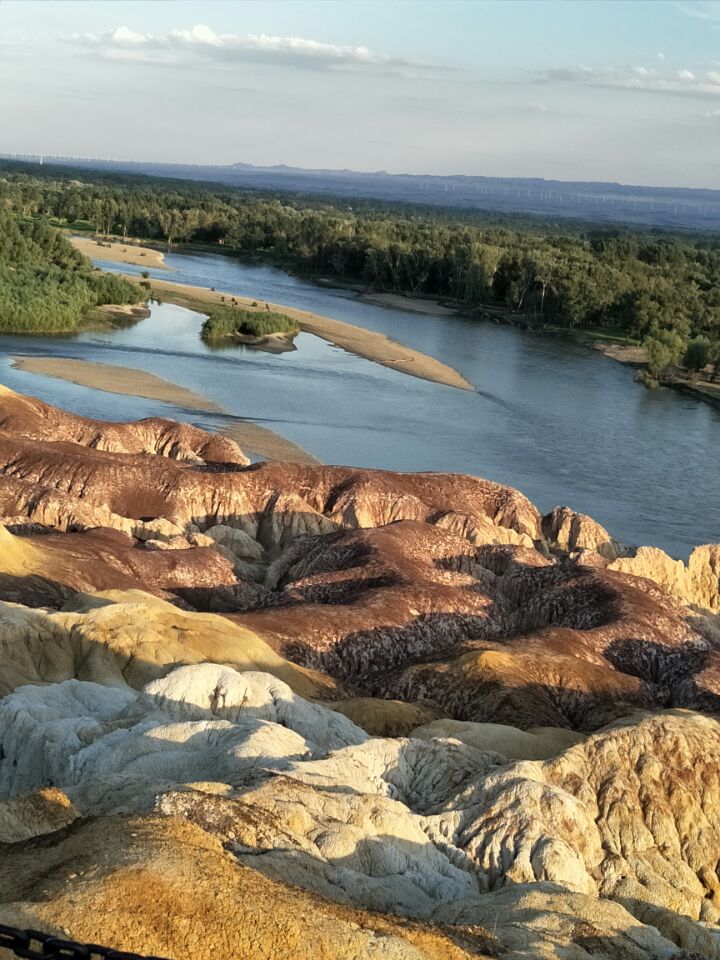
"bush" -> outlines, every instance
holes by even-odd
[[[649,370],[654,378],[660,379],[663,373],[672,365],[679,363],[684,351],[684,343],[682,337],[673,331],[663,330],[654,337],[646,338],[644,344],[647,353]]]
[[[706,367],[710,360],[711,352],[711,343],[706,337],[698,336],[688,343],[684,358],[684,366],[691,372],[697,372],[701,371]]]
[[[276,311],[267,311],[263,313],[256,313],[249,309],[240,309],[224,307],[217,307],[211,311],[202,328],[202,339],[222,339],[238,334],[247,336],[260,337],[278,333],[296,334],[300,330],[297,322],[286,315]]]
[[[711,345],[709,361],[713,368],[713,379],[717,381],[720,376],[720,340],[714,340]]]
[[[646,369],[637,372],[635,379],[642,383],[647,387],[651,389],[658,389],[660,385],[659,381]]]

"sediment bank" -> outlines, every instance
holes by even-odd
[[[209,413],[227,414],[223,407],[202,395],[147,372],[125,367],[59,357],[17,357],[12,359],[15,367],[26,372],[53,377],[97,390],[169,403],[186,409]],[[220,432],[236,441],[245,452],[267,460],[300,463],[319,463],[317,459],[294,443],[271,430],[249,421],[233,418]]]
[[[384,335],[352,324],[280,304],[268,302],[269,309],[284,313],[296,320],[302,331],[313,334],[342,349],[369,360],[418,378],[461,389],[474,390],[473,385],[456,370],[436,359],[411,348],[400,344]],[[214,305],[225,304],[234,301],[244,308],[252,308],[252,303],[258,303],[258,309],[265,309],[265,302],[205,288],[155,278],[151,281],[153,293],[160,294],[163,300],[203,312]],[[125,273],[125,279],[137,282],[137,277]]]
[[[73,235],[68,238],[75,248],[90,259],[101,259],[113,262],[126,263],[158,269],[167,269],[163,252],[143,245],[120,241],[105,241],[100,238]]]

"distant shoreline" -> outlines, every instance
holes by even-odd
[[[590,344],[593,348],[613,360],[633,367],[639,370],[647,367],[647,358],[643,346],[597,341]],[[716,404],[720,403],[720,384],[700,379],[694,382],[683,378],[678,378],[667,382],[661,382],[660,386],[677,390],[697,399]]]
[[[475,390],[474,386],[457,371],[436,359],[402,346],[384,335],[350,324],[270,302],[270,308],[280,310],[297,319],[301,329],[360,356],[410,375],[457,388]],[[614,360],[637,369],[643,369],[647,364],[644,348],[640,345],[617,338],[598,339],[596,332],[588,330],[571,330],[552,326],[535,332],[573,340]],[[356,289],[361,301],[440,317],[457,315],[459,311],[429,298],[390,293],[363,293],[358,286],[320,278],[315,281],[323,286]],[[163,290],[166,300],[201,311],[214,304],[234,299],[244,306],[252,306],[252,299],[153,278],[152,284]],[[685,378],[661,384],[702,401],[720,404],[720,385],[706,380],[691,382]],[[117,241],[112,261],[136,264],[145,251],[164,259],[161,251],[135,243],[122,243]],[[505,311],[489,307],[485,310],[495,322],[529,329],[529,325],[515,319]],[[289,348],[267,338],[254,343],[258,348],[278,352]],[[69,236],[70,240],[80,249],[80,244],[94,244],[88,238]],[[88,254],[95,257],[106,248],[95,245],[95,252]],[[122,274],[126,279],[137,282],[137,276]],[[149,261],[140,260],[141,265]]]

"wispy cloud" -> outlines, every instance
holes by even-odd
[[[711,130],[715,132],[720,131],[720,109],[711,109],[702,113],[681,117],[671,121],[672,124],[688,128],[702,128]]]
[[[542,83],[572,83],[589,86],[650,93],[702,97],[720,97],[720,72],[713,70],[700,73],[686,68],[668,72],[641,65],[629,65],[621,68],[615,67],[596,68],[581,65],[572,67],[559,67],[550,69],[535,75],[535,81]]]
[[[720,29],[720,2],[714,0],[687,0],[684,2],[675,2],[673,5],[678,11],[689,17],[702,20]]]
[[[166,65],[174,65],[202,61],[219,64],[259,63],[317,70],[362,70],[410,74],[414,72],[440,69],[438,65],[379,53],[362,46],[338,45],[297,37],[285,37],[262,34],[218,34],[206,25],[196,25],[189,29],[178,29],[162,34],[138,33],[123,25],[102,33],[76,33],[61,39],[103,59]]]

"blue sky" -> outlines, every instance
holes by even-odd
[[[623,181],[627,183],[720,187],[720,1],[510,0],[369,2],[365,0],[266,2],[143,0],[63,2],[0,0],[0,151],[172,161],[279,163],[314,167]]]

